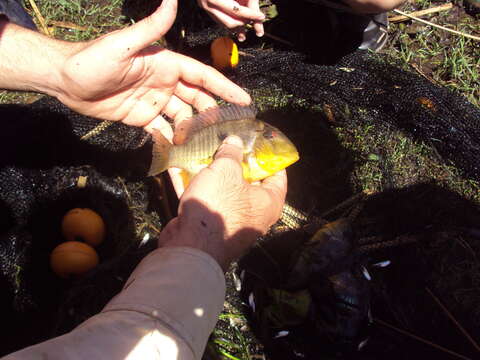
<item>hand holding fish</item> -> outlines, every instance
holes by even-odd
[[[180,199],[178,217],[172,220],[160,234],[159,245],[164,246],[184,246],[197,248],[209,254],[227,271],[230,262],[241,256],[247,249],[251,247],[259,236],[266,233],[270,226],[279,219],[285,199],[287,188],[287,179],[285,169],[279,172],[257,184],[250,184],[244,179],[241,162],[243,158],[243,145],[239,137],[231,136],[226,139],[217,152],[214,160],[210,165],[199,172],[192,180]]]
[[[264,33],[263,23],[262,22],[265,18],[264,14],[260,11],[259,4],[259,0],[197,0],[200,7],[207,11],[212,18],[230,30],[239,29],[237,33],[238,39],[239,41],[243,41],[246,39],[246,35],[244,26],[253,22],[253,27],[257,36],[261,37]]]

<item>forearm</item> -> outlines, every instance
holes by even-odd
[[[45,93],[54,96],[59,94],[62,82],[61,71],[66,58],[70,54],[76,50],[77,44],[65,42],[50,38],[39,33],[16,25],[8,21],[5,16],[0,16],[0,88],[14,90],[35,91]]]
[[[389,11],[403,4],[407,0],[344,0],[345,4],[346,4],[351,8],[358,13],[363,14],[374,14]]]
[[[45,358],[56,360],[89,359],[151,359],[155,360],[200,359],[209,335],[213,329],[223,305],[225,290],[225,281],[221,269],[211,257],[193,248],[178,248],[159,249],[153,252],[142,261],[130,277],[121,293],[111,300],[101,313],[89,319],[71,332],[65,335],[31,347],[10,355],[3,360],[21,360]]]

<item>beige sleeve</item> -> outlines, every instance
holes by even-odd
[[[208,337],[213,329],[223,305],[225,293],[225,279],[221,269],[214,259],[205,253],[191,248],[180,247],[174,248],[158,249],[149,254],[137,267],[128,280],[123,290],[106,305],[102,312],[89,319],[67,334],[27,348],[4,357],[3,360],[47,359],[52,360],[89,360],[104,359],[147,360],[201,359]]]

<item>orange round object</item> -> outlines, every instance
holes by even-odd
[[[218,69],[234,68],[238,63],[239,59],[238,48],[235,42],[231,38],[227,37],[219,37],[212,42],[210,50],[211,50],[211,55],[214,67]]]
[[[94,211],[87,208],[76,208],[67,212],[64,216],[62,222],[62,235],[69,241],[82,241],[94,247],[99,245],[104,240],[106,232],[104,220]]]
[[[73,275],[80,275],[94,268],[99,262],[98,256],[95,250],[90,246],[84,243],[76,241],[68,241],[57,246],[52,252],[50,256],[50,264],[53,271],[59,276],[63,278],[67,278]]]

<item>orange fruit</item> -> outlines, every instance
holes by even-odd
[[[213,66],[218,69],[234,68],[238,63],[239,59],[238,48],[235,42],[231,38],[227,37],[219,37],[213,41],[210,48],[211,52],[211,57],[213,62]]]
[[[67,212],[62,219],[62,235],[69,241],[83,241],[94,247],[99,245],[104,240],[106,232],[104,220],[94,211],[87,208],[76,208]]]
[[[76,241],[68,241],[57,246],[50,255],[50,264],[53,271],[60,277],[67,278],[73,275],[80,275],[94,268],[99,262],[98,256],[95,250],[90,246],[84,243]]]

